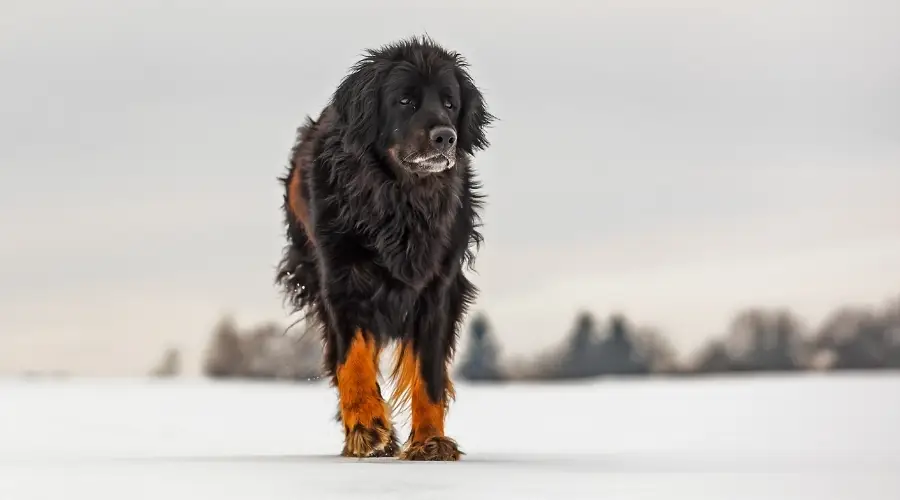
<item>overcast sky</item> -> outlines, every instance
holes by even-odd
[[[685,353],[722,331],[736,309],[750,305],[787,305],[815,324],[832,308],[846,302],[878,304],[900,290],[900,8],[895,0],[821,0],[737,2],[637,0],[597,2],[373,2],[223,1],[1,0],[0,39],[0,373],[53,369],[89,374],[143,374],[170,344],[185,349],[187,369],[194,373],[210,329],[221,313],[232,312],[242,324],[287,318],[271,278],[283,244],[279,184],[296,127],[307,113],[316,114],[362,49],[424,31],[467,57],[498,121],[489,136],[494,146],[475,160],[489,196],[485,216],[487,240],[478,260],[479,308],[487,311],[508,356],[525,355],[558,342],[581,308],[603,316],[616,309],[665,331]]]

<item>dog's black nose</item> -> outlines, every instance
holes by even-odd
[[[432,129],[430,133],[430,138],[433,146],[441,150],[447,150],[454,146],[457,138],[456,133],[451,127],[445,126],[440,126]]]

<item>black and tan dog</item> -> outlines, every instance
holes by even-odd
[[[288,243],[276,277],[293,307],[322,329],[327,371],[339,394],[339,417],[345,430],[344,456],[396,456],[409,460],[458,460],[461,454],[455,441],[444,434],[445,413],[455,392],[447,368],[453,357],[462,318],[478,292],[462,271],[471,265],[481,238],[479,213],[481,198],[470,161],[475,152],[489,146],[484,131],[493,120],[459,53],[447,51],[429,39],[411,38],[368,52],[343,79],[317,120],[308,117],[293,149],[288,173],[283,179]],[[377,378],[379,353],[392,341],[399,342],[393,373],[396,386],[390,406],[381,393]],[[411,408],[411,435],[401,451],[390,415],[398,403]]]

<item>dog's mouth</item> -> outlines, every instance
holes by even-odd
[[[427,173],[439,173],[450,169],[454,167],[456,162],[454,155],[442,152],[437,152],[426,154],[412,154],[403,159],[403,163],[407,165],[412,170],[416,172]]]

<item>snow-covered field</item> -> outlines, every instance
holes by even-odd
[[[462,500],[489,499],[815,499],[900,499],[900,376],[886,374],[727,379],[604,381],[585,384],[481,387],[460,385],[447,425],[449,434],[458,439],[467,455],[459,463],[405,463],[388,459],[361,461],[336,457],[341,447],[340,428],[331,419],[336,407],[334,392],[325,386],[137,380],[0,381],[0,500],[60,499],[259,500],[448,498]]]

